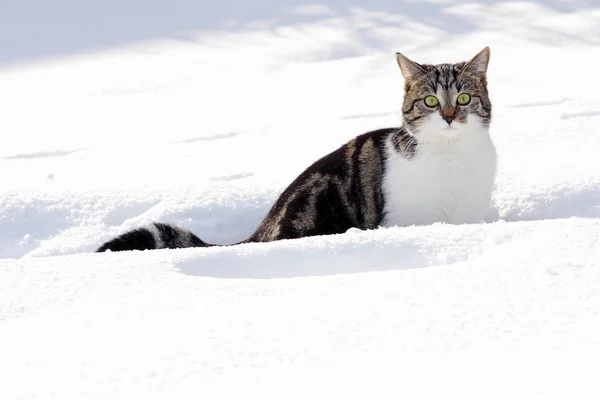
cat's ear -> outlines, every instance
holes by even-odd
[[[486,47],[481,51],[474,57],[465,65],[465,70],[475,74],[484,75],[486,74],[489,62],[490,56],[490,47]]]
[[[405,56],[400,53],[396,53],[396,59],[403,75],[406,80],[410,80],[425,73],[425,68],[419,64],[411,60]]]

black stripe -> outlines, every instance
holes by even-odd
[[[352,177],[352,181],[351,192],[355,194],[357,193],[361,193],[362,184],[360,178],[360,164],[359,157],[364,141],[360,144],[357,137],[357,139],[355,142],[355,150],[352,159],[353,166]],[[361,211],[360,206],[357,202],[351,202],[355,207],[353,211],[356,219],[359,225],[362,225],[364,222],[364,217]]]
[[[167,224],[161,223],[154,223],[154,224],[158,231],[160,235],[160,239],[162,240],[166,247],[170,248],[170,244],[174,242],[179,236],[179,232],[171,226]]]
[[[417,99],[413,101],[411,105],[410,109],[409,109],[405,111],[402,112],[406,113],[410,113],[414,108],[416,103],[420,101],[423,101],[423,99]]]
[[[415,122],[425,117],[427,115],[421,115],[417,116],[411,119],[410,120],[406,119],[406,122],[410,124]]]
[[[452,69],[452,74],[458,91],[460,92],[461,88],[461,85],[459,81],[458,83],[459,75],[460,77],[459,72],[456,67],[455,65]]]
[[[107,242],[100,247],[96,252],[104,252],[108,250],[113,251],[145,250],[156,249],[157,245],[153,235],[148,229],[144,228],[133,230],[125,233]]]

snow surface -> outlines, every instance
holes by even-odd
[[[600,53],[600,4],[590,1],[540,2],[374,1],[354,8],[337,1],[307,4],[298,1],[237,3],[224,1],[211,12],[209,5],[180,0],[169,13],[157,2],[107,0],[91,8],[74,1],[22,0],[0,4],[0,138],[0,399],[49,399],[402,398],[598,398],[597,363],[600,350],[600,91],[596,61]],[[279,193],[307,165],[359,133],[399,123],[403,80],[394,59],[396,50],[424,63],[466,60],[487,45],[493,50],[488,77],[495,114],[491,130],[500,158],[491,223],[459,226],[443,225],[397,228],[235,247],[98,254],[91,253],[107,238],[154,220],[181,224],[209,242],[230,243],[250,235]]]

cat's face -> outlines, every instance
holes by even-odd
[[[490,52],[487,47],[469,61],[452,64],[440,64],[436,65],[418,64],[399,53],[396,58],[405,79],[405,92],[403,110],[403,116],[406,126],[417,136],[426,137],[435,140],[445,138],[458,138],[462,136],[473,135],[488,127],[491,119],[491,103],[488,95],[486,75]]]

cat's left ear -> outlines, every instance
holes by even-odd
[[[396,53],[396,59],[399,66],[404,77],[407,81],[417,76],[424,74],[425,70],[421,65],[411,60],[407,57],[400,53]]]
[[[490,47],[486,47],[481,51],[466,64],[465,69],[472,73],[476,74],[485,75],[487,71],[488,66],[490,57]]]

